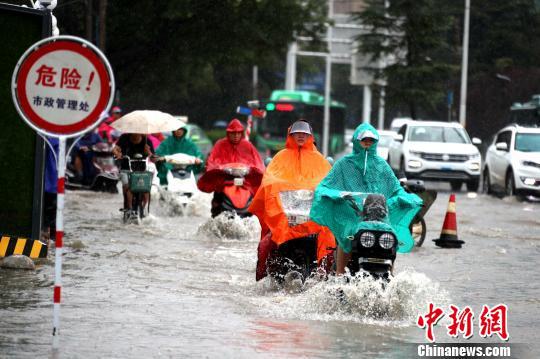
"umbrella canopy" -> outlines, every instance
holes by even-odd
[[[174,131],[184,126],[185,122],[166,113],[160,111],[146,110],[139,110],[130,112],[111,124],[112,127],[124,133],[131,133],[148,134],[169,131]]]

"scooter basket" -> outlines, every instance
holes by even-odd
[[[146,192],[150,192],[152,184],[153,173],[148,171],[144,171],[142,172],[131,172],[129,176],[129,187],[131,191],[137,193]]]

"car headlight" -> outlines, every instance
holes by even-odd
[[[382,248],[387,249],[388,249],[392,248],[395,242],[395,237],[393,234],[389,233],[384,233],[380,236],[379,240],[379,244]]]
[[[536,184],[536,179],[532,178],[524,177],[520,177],[521,181],[526,185],[533,186]]]
[[[374,233],[370,232],[363,232],[360,237],[360,241],[361,245],[367,248],[369,248],[373,246],[375,242],[375,237]]]
[[[475,153],[477,154],[469,155],[469,159],[472,160],[479,160],[481,156],[480,155],[479,153]]]
[[[422,153],[423,152],[409,150],[409,154],[416,157],[421,157]]]

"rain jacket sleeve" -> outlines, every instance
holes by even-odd
[[[408,229],[412,220],[421,207],[422,201],[417,195],[408,193],[403,189],[386,161],[376,155],[376,142],[367,151],[360,146],[358,138],[361,132],[368,130],[378,135],[376,130],[370,124],[362,124],[356,130],[353,136],[353,153],[338,160],[330,172],[317,188],[315,192],[314,202],[310,213],[312,220],[331,229],[339,245],[348,254],[351,250],[351,242],[348,237],[353,236],[361,229],[380,229],[389,225],[398,238],[398,252],[409,252],[415,244]],[[345,194],[351,194],[361,210],[363,199],[370,193],[382,194],[386,197],[389,215],[388,224],[363,221],[356,213],[348,201],[343,198]]]

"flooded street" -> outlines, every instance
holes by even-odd
[[[309,282],[305,291],[293,294],[277,289],[267,280],[255,282],[256,251],[259,238],[259,226],[256,219],[239,220],[209,219],[209,196],[198,202],[194,216],[170,216],[170,209],[165,203],[151,202],[151,216],[140,225],[122,225],[120,211],[121,195],[86,192],[68,192],[66,210],[66,252],[64,262],[59,355],[66,358],[203,357],[314,357],[333,358],[340,357],[409,358],[404,343],[426,343],[425,332],[416,325],[417,315],[426,313],[429,302],[442,306],[471,306],[477,319],[483,305],[507,304],[508,308],[510,343],[529,343],[536,354],[540,353],[537,338],[540,285],[537,277],[540,251],[540,204],[478,195],[475,199],[459,192],[456,199],[459,239],[466,241],[463,249],[442,249],[435,247],[431,240],[439,236],[450,193],[442,190],[427,217],[428,233],[424,246],[409,254],[399,255],[396,261],[396,278],[384,289],[371,281],[344,284],[333,280],[326,282]],[[47,260],[34,271],[0,270],[1,289],[0,294],[0,358],[51,357],[52,304],[54,257],[52,249]],[[456,341],[446,335],[445,319],[435,329],[436,342]],[[490,339],[480,338],[476,325],[471,343],[501,342],[496,336]],[[348,297],[347,303],[340,303],[334,294],[341,287]]]

